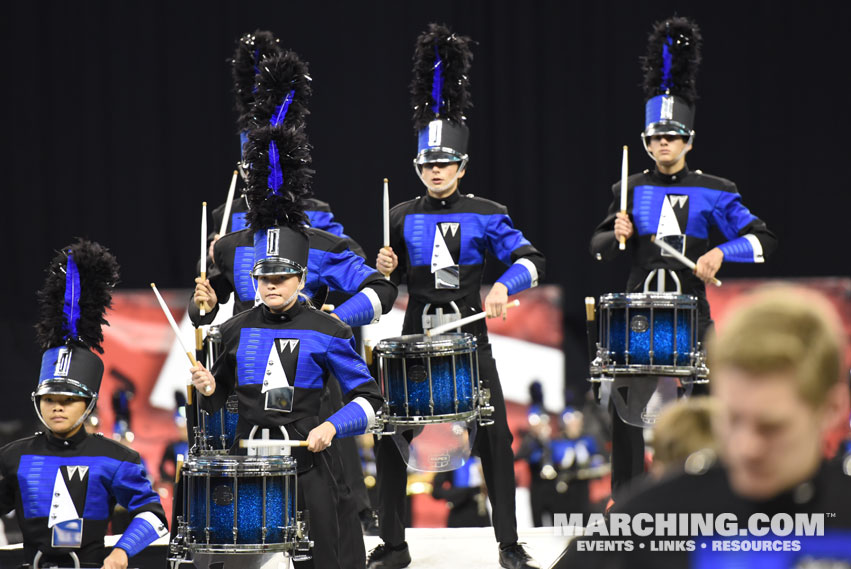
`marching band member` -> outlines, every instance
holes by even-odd
[[[350,247],[351,241],[312,227],[307,232],[310,251],[307,263],[305,294],[313,295],[322,289],[345,292],[354,295],[335,308],[334,314],[349,326],[359,326],[378,321],[382,314],[390,311],[397,294],[396,286],[370,267]],[[218,303],[225,301],[235,292],[234,314],[253,307],[257,297],[255,283],[250,273],[254,258],[252,228],[247,228],[220,238],[213,247],[213,258],[218,272],[206,281],[196,280],[194,303],[189,305],[189,315],[194,325],[210,323],[218,312]],[[309,92],[309,79],[306,66],[294,53],[287,51],[264,60],[260,65],[252,115],[255,124],[262,127],[275,121],[283,129],[303,129],[302,119],[307,111],[305,101]],[[258,225],[250,222],[263,214],[252,209],[261,207],[266,198],[265,193],[247,191],[246,199],[250,207],[245,219],[256,229]],[[298,174],[308,184],[313,171],[309,169],[310,155],[306,146],[299,152]],[[204,317],[200,316],[199,306],[205,302],[212,308]]]
[[[13,442],[0,449],[0,515],[15,509],[23,532],[25,556],[36,567],[51,563],[70,564],[69,560],[91,567],[126,569],[129,560],[156,539],[168,533],[164,512],[158,497],[147,478],[138,453],[100,434],[89,434],[82,426],[95,407],[103,372],[103,362],[92,350],[102,353],[104,313],[111,303],[111,289],[118,280],[118,266],[114,257],[99,244],[80,240],[60,252],[50,264],[45,285],[39,295],[42,317],[37,329],[44,352],[38,387],[32,395],[35,412],[46,430],[33,436]],[[117,505],[127,509],[131,522],[108,556],[105,552],[104,538],[112,509]]]
[[[692,148],[695,132],[693,128],[696,94],[695,79],[700,57],[701,37],[697,25],[685,18],[674,17],[655,24],[649,38],[647,55],[643,60],[646,103],[645,129],[641,136],[644,147],[657,166],[628,178],[627,214],[620,212],[621,186],[618,182],[612,187],[613,199],[607,216],[596,228],[591,240],[591,253],[599,261],[617,260],[619,239],[625,239],[632,266],[627,286],[628,292],[640,292],[649,274],[657,269],[673,272],[681,284],[682,293],[697,296],[698,340],[703,339],[712,322],[704,284],[712,281],[723,262],[760,263],[776,249],[776,238],[763,221],[752,214],[743,204],[735,184],[731,181],[688,168],[685,157]],[[626,424],[618,417],[613,417],[613,491],[644,469],[644,443],[640,429]],[[652,243],[654,239],[663,240],[691,259],[697,259],[694,273]],[[728,241],[710,248],[710,230],[718,230]]]
[[[433,24],[417,40],[413,83],[415,124],[419,143],[414,165],[418,176],[427,189],[426,195],[395,206],[390,213],[390,247],[382,248],[377,257],[377,268],[397,283],[406,278],[410,296],[401,333],[414,334],[441,323],[439,314],[424,314],[427,305],[451,312],[455,304],[463,317],[482,311],[480,292],[485,255],[489,252],[509,267],[488,293],[484,306],[488,317],[505,317],[508,296],[536,285],[544,269],[544,256],[514,227],[505,207],[489,200],[459,193],[459,181],[466,175],[468,130],[462,114],[470,104],[466,79],[472,58],[468,38],[454,35],[446,27]],[[479,369],[483,387],[490,388],[494,424],[480,429],[473,446],[480,456],[493,513],[493,523],[500,550],[500,565],[509,568],[539,567],[517,542],[512,437],[506,419],[504,400],[484,321],[479,321],[460,329],[477,336]],[[383,543],[370,554],[369,569],[406,567],[411,561],[405,538],[404,522],[406,465],[391,437],[383,437],[377,445],[380,533]]]
[[[247,184],[247,173],[249,165],[245,157],[245,146],[247,135],[255,119],[253,109],[257,95],[257,75],[260,71],[262,62],[285,53],[278,40],[270,31],[258,30],[252,33],[247,33],[240,37],[231,63],[237,114],[237,124],[240,134],[240,156],[239,169],[242,181]],[[347,239],[343,227],[335,218],[328,203],[311,197],[305,199],[305,212],[308,217],[310,226]],[[292,101],[288,113],[292,122],[301,121],[307,113],[306,102],[311,92],[310,81],[306,64],[301,64],[299,71],[307,80],[297,83],[299,91]],[[243,190],[241,195],[231,200],[228,224],[228,232],[235,232],[247,228],[247,223],[245,218],[249,206]],[[211,240],[216,240],[228,204],[222,204],[212,211],[213,227]],[[356,243],[350,241],[358,254],[362,253]]]
[[[311,516],[310,536],[315,542],[313,557],[316,567],[364,567],[365,553],[359,517],[347,494],[337,447],[328,448],[333,438],[361,434],[374,423],[375,412],[383,403],[377,386],[354,347],[352,330],[338,319],[298,300],[305,283],[309,259],[309,237],[299,202],[309,186],[308,145],[302,129],[273,124],[253,130],[249,135],[248,154],[251,158],[249,197],[257,205],[250,210],[249,224],[255,230],[252,273],[262,303],[233,317],[221,326],[222,352],[211,372],[200,365],[192,368],[193,383],[200,389],[202,408],[210,412],[222,408],[231,393],[237,396],[239,417],[236,429],[236,439],[247,439],[252,427],[286,429],[290,438],[308,440],[307,452],[298,448],[294,453],[298,467],[298,485]],[[319,419],[320,397],[331,375],[341,386],[346,404],[324,422]]]

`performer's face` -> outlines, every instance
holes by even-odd
[[[817,408],[802,398],[790,372],[775,372],[758,375],[735,368],[713,369],[713,392],[720,401],[720,411],[714,425],[733,491],[746,498],[760,500],[771,498],[800,484],[813,475],[820,462],[823,436],[831,426],[833,403],[825,403]]]
[[[423,179],[427,186],[429,192],[438,195],[449,195],[457,188],[458,182],[465,175],[466,169],[458,173],[459,163],[436,163],[426,163],[422,165],[421,174]],[[454,178],[454,181],[447,187],[444,186]]]
[[[85,412],[88,405],[86,400],[80,397],[55,394],[47,394],[40,397],[39,405],[42,417],[50,430],[59,437],[65,438],[74,435],[83,425],[75,425]]]
[[[652,135],[648,148],[656,160],[659,165],[666,167],[674,166],[681,160],[685,160],[685,155],[691,148],[681,136],[671,135]]]
[[[276,275],[262,276],[258,278],[258,291],[263,302],[272,312],[282,312],[290,308],[297,300],[296,293],[300,288],[301,280],[299,275],[293,274],[291,275]]]

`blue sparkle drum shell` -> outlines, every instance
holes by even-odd
[[[199,454],[226,454],[234,444],[238,419],[238,404],[236,395],[231,395],[225,405],[221,410],[209,413],[198,408],[199,419],[198,424],[202,434],[202,440],[199,450]]]
[[[598,319],[600,352],[602,356],[603,371],[610,374],[694,375],[696,371],[697,337],[697,297],[671,293],[618,293],[600,296]]]
[[[478,414],[479,390],[478,363],[476,352],[476,340],[473,335],[465,333],[450,333],[431,337],[424,335],[409,335],[381,340],[373,351],[379,362],[379,383],[387,403],[387,421],[396,424],[416,424],[445,422],[470,418]]]
[[[182,470],[186,492],[186,515],[189,534],[189,550],[201,553],[253,553],[287,551],[292,549],[297,502],[296,463],[292,457],[284,456],[248,457],[244,456],[210,456],[189,457]]]

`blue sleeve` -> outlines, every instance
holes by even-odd
[[[114,547],[123,549],[126,553],[128,557],[133,557],[158,538],[168,534],[167,526],[159,519],[151,513],[147,512],[135,517],[134,517]]]
[[[378,297],[372,289],[365,289],[350,298],[335,309],[334,314],[338,316],[342,321],[352,327],[362,326],[376,322],[381,314],[381,303]]]
[[[334,219],[333,213],[326,211],[307,210],[306,213],[309,219],[310,226],[326,231],[340,237],[347,238],[342,225]]]
[[[507,271],[496,281],[505,285],[508,290],[508,295],[512,295],[537,285],[537,278],[532,273],[535,269],[531,262],[527,264],[520,262],[521,260],[511,265]]]
[[[344,397],[366,383],[375,383],[364,361],[356,351],[354,337],[352,336],[347,339],[335,336],[329,342],[326,354],[328,370],[335,375],[340,384],[342,393]]]
[[[760,227],[764,224],[745,207],[741,200],[741,195],[735,192],[722,192],[712,213],[714,222],[728,241],[718,247],[724,254],[724,262],[758,263],[764,261],[764,254],[762,244],[757,235],[741,235],[750,227]]]
[[[136,512],[143,509],[152,504],[161,507],[159,497],[153,490],[144,468],[140,463],[123,461],[112,479],[112,492],[118,503],[126,509],[132,515]]]
[[[531,247],[531,243],[527,240],[519,230],[515,229],[509,216],[504,214],[496,214],[490,216],[486,230],[486,234],[488,246],[490,252],[506,265],[511,265],[513,262],[512,253],[523,247]]]
[[[375,414],[369,403],[361,398],[357,398],[344,406],[330,417],[327,420],[335,426],[336,432],[336,437],[344,437],[362,434],[374,423]]]
[[[353,294],[359,291],[362,284],[370,277],[378,275],[376,270],[366,265],[364,260],[349,249],[337,252],[329,251],[323,254],[318,277],[320,283],[326,285],[332,290]]]

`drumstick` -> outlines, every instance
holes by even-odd
[[[449,330],[454,329],[479,320],[486,318],[487,314],[486,312],[481,312],[476,314],[466,317],[456,321],[443,324],[426,331],[426,335],[430,337],[436,335],[438,335]],[[512,308],[519,305],[519,300],[516,299],[506,304],[506,308]]]
[[[227,233],[227,229],[232,207],[232,202],[234,198],[235,188],[239,171],[234,170],[228,193],[221,225],[220,227],[219,236],[223,236]]]
[[[201,231],[200,273],[200,277],[202,282],[206,280],[207,266],[207,219],[206,200],[202,204]],[[206,301],[201,303],[200,310],[200,316],[203,317],[210,308]]]
[[[190,350],[188,350],[180,334],[179,328],[169,310],[158,290],[154,282],[150,284],[164,313],[183,350],[187,355],[193,367],[198,365],[196,360]],[[208,384],[205,388],[205,392],[210,393],[211,388]]]
[[[654,239],[653,242],[663,250],[668,253],[687,267],[692,270],[696,270],[696,264],[684,255],[675,249],[662,239]],[[712,283],[716,286],[721,286],[722,282],[713,276]]]
[[[627,184],[628,174],[628,147],[623,145],[622,168],[620,201],[620,212],[627,216],[627,190],[628,182]],[[625,242],[627,240],[622,235],[619,239],[619,250],[625,250],[626,247]]]
[[[389,209],[390,211],[389,202],[389,180],[384,177],[383,198],[383,247],[390,247],[390,230]],[[385,278],[389,280],[389,275],[385,275]]]
[[[248,448],[252,447],[257,448],[276,448],[284,446],[295,447],[308,447],[308,441],[304,440],[297,440],[275,439],[274,440],[258,439],[249,440],[245,439],[240,439],[239,444],[240,448]]]

